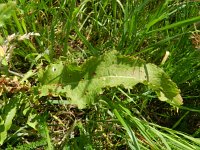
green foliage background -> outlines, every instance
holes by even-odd
[[[34,149],[38,148],[47,149],[164,149],[199,149],[200,145],[199,135],[199,106],[200,54],[199,50],[200,44],[199,31],[200,11],[198,1],[180,0],[137,0],[133,1],[107,0],[98,1],[94,0],[74,0],[56,1],[32,0],[28,1],[22,0],[13,1],[0,0],[0,29],[1,33],[0,44],[1,75],[0,80],[0,144],[2,149]],[[170,53],[165,63],[161,63],[166,52]],[[109,75],[116,76],[123,76],[122,79],[109,79]],[[182,98],[179,96],[180,90]]]

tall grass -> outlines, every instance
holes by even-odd
[[[54,144],[56,149],[109,149],[113,148],[120,149],[189,149],[198,149],[200,146],[199,135],[199,117],[200,67],[199,59],[200,55],[199,47],[200,41],[198,38],[200,28],[199,24],[200,18],[200,2],[196,1],[170,0],[137,0],[133,1],[129,0],[125,1],[115,0],[81,0],[49,1],[18,0],[10,18],[3,19],[4,24],[0,29],[3,42],[10,35],[15,33],[21,35],[32,32],[39,33],[41,36],[35,36],[28,40],[18,41],[14,41],[15,47],[12,57],[9,63],[9,69],[21,73],[25,73],[30,70],[34,71],[41,67],[61,59],[69,63],[80,64],[91,56],[97,56],[107,51],[115,49],[125,55],[129,55],[142,58],[149,62],[154,63],[161,67],[166,71],[181,90],[184,101],[184,105],[180,107],[178,111],[174,108],[166,103],[155,101],[157,99],[154,93],[145,86],[137,85],[133,90],[125,90],[121,87],[112,89],[106,88],[101,97],[102,99],[100,103],[92,108],[84,110],[79,110],[71,106],[67,106],[63,104],[53,104],[49,102],[45,103],[41,99],[41,104],[35,108],[37,114],[41,121],[42,127],[36,132],[29,127],[22,125],[19,120],[15,120],[12,130],[9,134],[8,138],[2,148],[24,145],[28,143],[32,144],[40,138],[47,138],[46,143],[42,142],[38,147],[45,145],[51,150]],[[165,63],[160,64],[167,50],[170,54]],[[32,85],[36,85],[37,79],[33,73],[30,81]],[[3,95],[0,101],[11,98],[9,96]],[[2,4],[8,1],[1,0]],[[32,123],[31,126],[36,128]],[[19,114],[17,118],[21,118]]]

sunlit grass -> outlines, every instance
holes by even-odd
[[[41,124],[37,132],[33,129],[34,125],[29,126],[19,120],[26,117],[25,111],[26,106],[20,107],[20,112],[13,121],[13,125],[3,146],[4,149],[9,145],[14,147],[31,143],[37,147],[35,141],[39,141],[38,147],[44,145],[51,150],[54,144],[56,149],[110,149],[112,148],[121,149],[197,149],[200,147],[199,119],[200,67],[200,41],[199,36],[200,28],[199,24],[200,18],[200,2],[196,1],[168,0],[163,1],[157,0],[140,0],[134,1],[106,0],[98,1],[94,0],[41,1],[37,1],[31,0],[27,2],[24,0],[18,0],[16,6],[12,6],[14,11],[9,14],[7,18],[0,18],[0,21],[4,22],[0,29],[1,33],[1,44],[5,44],[6,40],[9,35],[15,34],[20,36],[32,32],[41,34],[38,36],[34,36],[24,40],[14,40],[9,44],[14,46],[12,56],[5,69],[9,69],[8,73],[1,69],[1,74],[13,75],[10,70],[23,75],[31,69],[32,73],[28,79],[33,86],[37,85],[37,77],[33,75],[40,68],[58,60],[63,60],[69,63],[74,63],[78,65],[82,63],[91,56],[98,56],[106,51],[115,49],[123,54],[142,58],[163,68],[182,91],[182,96],[184,100],[184,105],[177,109],[163,102],[158,102],[155,93],[148,89],[146,86],[138,85],[132,90],[125,90],[121,88],[112,89],[106,88],[101,97],[101,102],[93,107],[85,110],[79,110],[73,106],[65,106],[62,102],[55,104],[50,103],[54,97],[48,97],[40,100],[40,104],[31,104],[35,101],[33,96],[24,93],[24,99],[30,100],[31,107],[36,107],[33,114],[37,114]],[[12,94],[5,94],[1,96],[0,105],[4,104],[8,98],[12,98]],[[163,58],[168,51],[169,55],[164,63],[162,63]],[[20,93],[16,93],[15,99],[20,99]],[[43,137],[46,141],[39,142]],[[8,2],[1,0],[2,4]],[[63,100],[61,96],[59,100]],[[0,114],[5,110],[1,110]]]

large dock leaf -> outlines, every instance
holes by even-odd
[[[143,60],[136,58],[121,55],[115,51],[110,51],[101,56],[91,58],[79,67],[71,65],[65,65],[62,61],[56,64],[52,64],[48,66],[45,70],[39,73],[39,81],[41,82],[41,86],[39,89],[40,97],[50,95],[56,96],[61,95],[69,98],[69,102],[72,104],[76,104],[79,108],[84,108],[98,101],[98,97],[102,92],[105,87],[113,87],[122,86],[127,89],[130,89],[137,84],[140,83],[150,86],[148,87],[153,90],[157,93],[159,99],[163,101],[167,101],[178,105],[182,104],[182,99],[180,95],[180,91],[177,87],[175,83],[170,80],[170,79],[163,70],[155,65],[150,63],[146,64]]]

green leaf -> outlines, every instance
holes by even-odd
[[[41,84],[39,89],[40,97],[50,95],[57,96],[61,95],[69,98],[69,103],[77,105],[80,109],[84,108],[93,104],[98,101],[98,96],[103,93],[103,89],[107,87],[113,87],[122,86],[127,89],[130,89],[138,83],[142,83],[149,86],[150,89],[154,90],[157,94],[160,100],[165,101],[179,105],[183,104],[182,103],[182,99],[180,95],[180,91],[177,87],[175,83],[171,81],[169,77],[165,74],[163,70],[155,65],[150,63],[146,64],[143,60],[129,56],[125,56],[121,55],[115,51],[111,51],[104,54],[104,55],[97,57],[92,57],[82,65],[80,67],[73,65],[67,65],[62,62],[57,62],[59,63],[49,65],[45,70],[41,70],[39,74],[39,80]]]
[[[12,121],[15,115],[17,110],[18,102],[16,99],[11,100],[13,101],[10,100],[8,104],[6,104],[3,110],[3,114],[0,117],[0,145],[2,145],[7,137],[7,132],[10,128],[12,124]]]
[[[37,114],[32,112],[30,112],[28,116],[27,122],[27,126],[28,125],[34,129],[37,130],[36,126],[38,125],[37,116]]]

